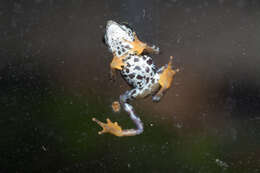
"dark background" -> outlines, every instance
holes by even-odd
[[[133,0],[101,0],[97,1],[77,0],[1,0],[0,5],[0,149],[0,173],[13,172],[22,173],[35,172],[51,173],[78,172],[186,172],[217,173],[221,172],[246,173],[260,173],[260,57],[260,1],[256,0]],[[174,56],[175,67],[181,70],[176,76],[172,87],[159,103],[153,103],[150,98],[131,102],[144,123],[145,129],[143,134],[133,137],[118,138],[107,134],[100,136],[96,133],[101,130],[91,119],[95,117],[103,121],[108,117],[113,121],[117,121],[125,128],[131,128],[135,126],[124,111],[116,115],[111,109],[111,103],[129,88],[119,75],[114,83],[109,80],[109,66],[112,56],[102,42],[102,38],[107,20],[114,20],[120,22],[128,22],[136,31],[141,40],[159,46],[163,53],[152,56],[158,67],[168,62],[170,54]]]

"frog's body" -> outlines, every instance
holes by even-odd
[[[146,55],[142,55],[141,57],[137,55],[130,54],[129,53],[124,60],[125,65],[124,67],[120,72],[123,77],[127,82],[127,83],[133,87],[133,88],[129,93],[132,99],[137,97],[142,98],[154,92],[159,89],[159,82],[158,84],[159,79],[159,75],[156,71],[156,68],[152,60],[152,58]]]
[[[133,129],[123,130],[117,123],[113,123],[107,118],[107,124],[101,122],[94,118],[93,120],[103,127],[103,131],[99,134],[108,132],[117,136],[131,136],[139,134],[143,132],[143,125],[140,119],[135,114],[132,106],[127,102],[136,98],[143,98],[158,91],[154,97],[153,95],[153,101],[159,101],[163,95],[163,92],[167,90],[170,86],[172,81],[173,76],[175,75],[176,71],[172,70],[171,64],[172,56],[169,63],[158,70],[156,68],[151,57],[147,55],[143,54],[144,52],[155,53],[159,53],[159,49],[155,46],[150,47],[145,43],[141,42],[137,37],[135,33],[130,28],[125,25],[119,24],[113,21],[108,21],[106,29],[106,33],[104,37],[109,50],[113,53],[114,57],[111,63],[111,67],[112,71],[119,70],[121,74],[126,81],[132,88],[131,90],[120,96],[120,104],[123,105],[124,110],[129,114],[131,119],[136,123],[137,129]]]

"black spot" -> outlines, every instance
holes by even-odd
[[[152,68],[152,69],[155,74],[156,70],[155,66],[152,67]]]
[[[150,65],[152,64],[152,59],[150,59],[146,62]]]
[[[120,49],[120,47],[117,47],[117,49]]]
[[[129,45],[126,45],[125,47],[126,49],[130,49]]]
[[[126,73],[129,73],[129,69],[127,67],[126,69]]]
[[[128,76],[132,79],[135,77],[135,73],[134,75],[133,73]]]
[[[106,45],[105,36],[105,34],[102,38],[102,42]]]
[[[135,66],[134,70],[136,70],[140,71],[142,69],[138,66]]]
[[[121,51],[118,51],[118,55],[121,55]]]
[[[149,83],[150,78],[146,78],[146,83]]]
[[[146,58],[146,57],[144,56],[142,57],[145,62]]]
[[[122,25],[124,25],[132,31],[133,31],[133,28],[128,24],[130,23],[125,22],[121,22]]]
[[[143,80],[143,76],[139,75],[138,74],[137,79],[141,80],[142,78]]]
[[[130,65],[131,64],[127,63],[127,67],[130,67]]]
[[[145,70],[148,74],[150,70],[147,66]]]
[[[155,79],[152,79],[151,83],[152,82],[154,85]]]
[[[133,90],[132,94],[130,95],[134,95],[136,92],[136,90]]]
[[[122,48],[122,52],[125,52],[125,50],[126,49]]]
[[[138,62],[139,60],[139,58],[134,58],[134,62]]]
[[[139,88],[142,87],[142,82],[138,82],[137,84]]]

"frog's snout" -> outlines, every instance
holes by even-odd
[[[107,23],[107,27],[114,24],[118,24],[114,21],[112,20],[109,20]]]

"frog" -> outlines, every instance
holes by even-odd
[[[104,38],[109,51],[113,54],[113,58],[110,67],[113,72],[119,71],[121,75],[131,88],[131,89],[120,95],[119,102],[127,113],[136,126],[136,129],[123,129],[117,122],[113,122],[107,117],[106,122],[102,122],[95,118],[91,119],[104,129],[98,134],[109,133],[118,137],[127,136],[134,136],[143,133],[144,129],[143,123],[136,113],[130,102],[136,99],[140,99],[145,98],[151,95],[154,102],[159,102],[165,93],[171,86],[173,78],[180,69],[173,69],[173,58],[171,55],[169,62],[163,66],[159,68],[156,67],[150,54],[159,54],[159,47],[155,46],[148,46],[148,44],[139,40],[134,30],[126,24],[116,22],[111,20],[107,22]]]

